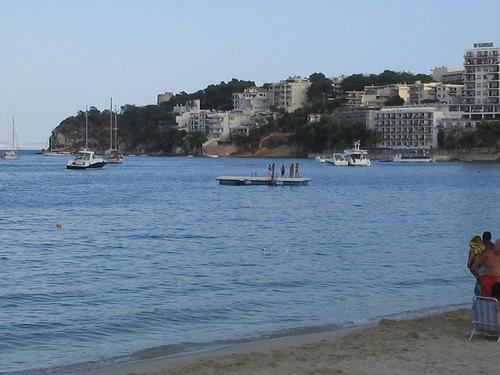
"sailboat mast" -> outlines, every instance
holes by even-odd
[[[85,119],[85,149],[89,148],[88,147],[88,106],[86,106]]]
[[[114,127],[115,135],[114,133],[115,137],[115,146],[118,151],[117,135],[117,111],[115,107],[115,123]]]
[[[113,148],[113,114],[112,97],[110,100],[110,150],[114,149]]]
[[[14,116],[13,114],[12,121],[12,149],[14,152],[15,148],[15,121]]]

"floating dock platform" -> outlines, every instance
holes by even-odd
[[[282,178],[280,177],[272,179],[268,177],[244,176],[221,176],[216,178],[221,185],[234,185],[238,186],[251,185],[268,185],[272,186],[281,185],[307,185],[311,179],[310,178],[296,177],[290,178],[284,177]]]

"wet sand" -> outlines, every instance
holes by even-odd
[[[412,374],[500,374],[500,344],[496,344],[496,337],[477,335],[469,343],[467,339],[472,327],[470,310],[462,309],[455,311],[407,320],[383,320],[375,326],[362,327],[354,329],[307,334],[244,344],[207,353],[123,364],[92,372],[93,375],[110,374],[184,375],[197,374],[219,375],[230,374],[267,374],[271,375],[286,374],[329,374],[348,375],[378,374],[382,375],[395,374],[407,375]]]

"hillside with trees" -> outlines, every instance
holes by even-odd
[[[334,89],[332,80],[321,73],[314,73],[309,76],[311,84],[308,94],[308,104],[292,113],[288,113],[281,109],[273,108],[273,113],[265,124],[250,130],[248,136],[234,135],[230,138],[243,153],[254,154],[261,145],[261,139],[272,140],[272,146],[284,146],[288,143],[302,155],[336,149],[339,150],[352,145],[353,140],[360,139],[364,147],[375,147],[381,135],[366,128],[363,122],[355,121],[335,122],[329,115],[331,111],[342,107],[345,101]],[[254,86],[254,82],[234,79],[210,86],[190,94],[183,92],[174,96],[170,101],[157,105],[137,106],[128,104],[121,107],[118,117],[118,143],[122,152],[136,154],[176,155],[181,154],[199,154],[203,143],[207,140],[206,135],[201,133],[188,133],[177,129],[173,109],[175,105],[183,105],[189,100],[199,99],[202,108],[209,109],[228,110],[232,109],[232,94]],[[439,147],[446,149],[459,149],[479,147],[498,147],[500,123],[496,121],[481,124],[477,129],[453,129],[441,130],[439,134]],[[366,85],[374,84],[379,85],[405,82],[409,83],[419,80],[427,83],[433,79],[428,75],[385,70],[382,74],[363,75],[357,74],[346,77],[342,83],[343,90],[361,89]],[[54,147],[74,151],[84,145],[85,123],[85,112],[80,111],[75,115],[63,120],[54,131]],[[97,151],[102,152],[109,147],[109,110],[100,111],[93,106],[88,110],[89,128],[89,146]],[[402,98],[394,97],[388,102],[392,105],[401,105]],[[307,122],[310,114],[321,115],[319,121]],[[272,134],[286,134],[286,137],[268,138]]]
[[[420,81],[425,83],[434,81],[432,76],[424,74],[415,74],[408,72],[397,72],[389,70],[386,70],[379,74],[371,74],[367,75],[361,74],[354,74],[347,77],[341,82],[342,91],[360,91],[364,90],[364,87],[373,85],[376,86],[403,83],[411,84]]]

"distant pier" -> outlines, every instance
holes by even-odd
[[[268,177],[244,176],[221,176],[216,178],[221,185],[234,185],[238,186],[255,185],[269,185],[273,186],[280,185],[307,185],[311,179],[310,178],[296,177],[278,177],[273,179]]]

